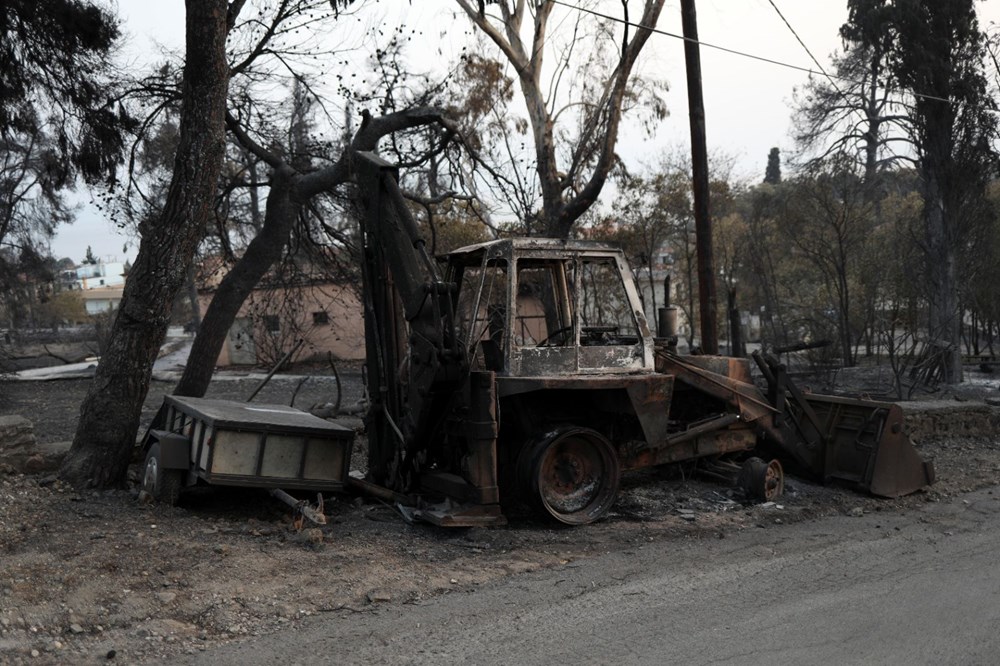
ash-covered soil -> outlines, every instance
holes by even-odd
[[[447,529],[405,522],[393,507],[377,500],[345,494],[326,496],[327,526],[296,529],[289,509],[261,491],[206,488],[187,493],[178,507],[140,504],[133,490],[75,492],[50,476],[0,475],[0,663],[91,663],[110,660],[128,663],[162,660],[247,636],[288,630],[304,617],[322,613],[345,614],[377,612],[382,604],[412,604],[433,595],[466,593],[489,581],[614,550],[627,551],[639,544],[655,544],[669,557],[672,543],[679,540],[718,539],[743,529],[766,529],[780,541],[783,524],[834,514],[858,515],[910,507],[997,483],[1000,478],[1000,437],[951,437],[944,435],[918,442],[919,452],[935,461],[939,481],[930,489],[899,500],[873,499],[848,490],[787,477],[786,493],[777,503],[754,505],[728,487],[693,477],[688,464],[627,474],[617,503],[606,520],[589,526],[568,529],[521,515],[503,528]],[[39,441],[71,440],[80,402],[90,383],[86,380],[0,383],[0,413],[20,413],[34,421]],[[337,399],[332,378],[314,378],[300,388],[294,404],[303,408]],[[208,396],[244,400],[258,383],[257,379],[215,380]],[[287,404],[299,380],[275,378],[254,401]],[[173,384],[154,381],[143,414],[147,422]],[[360,399],[359,382],[345,380],[344,407]]]

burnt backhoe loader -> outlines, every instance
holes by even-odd
[[[632,273],[620,247],[593,241],[517,238],[493,241],[455,250],[439,260],[431,257],[399,190],[396,169],[371,153],[359,153],[354,160],[362,202],[363,277],[366,347],[368,471],[356,485],[409,506],[413,516],[440,525],[467,526],[503,523],[507,500],[525,501],[560,522],[577,525],[600,519],[615,501],[622,472],[649,466],[697,459],[707,472],[740,481],[749,494],[768,500],[782,491],[783,463],[822,481],[844,481],[875,494],[894,497],[933,483],[933,467],[921,459],[904,433],[901,411],[897,405],[806,394],[797,389],[775,358],[756,357],[768,385],[766,393],[752,382],[749,359],[679,355],[650,331]]]

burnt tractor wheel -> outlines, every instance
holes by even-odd
[[[548,435],[542,440],[529,445],[522,451],[518,465],[519,484],[528,501],[544,514],[568,525],[584,525],[600,519],[614,503],[619,488],[620,466],[617,456],[609,441],[597,431],[584,428],[567,428]]]
[[[149,495],[153,500],[173,506],[178,501],[183,481],[181,470],[173,469],[168,469],[163,466],[160,442],[152,442],[145,459],[141,490]]]
[[[783,493],[784,486],[783,469],[779,461],[775,458],[768,462],[756,457],[752,457],[743,462],[738,481],[738,485],[748,497],[761,501],[772,501]]]

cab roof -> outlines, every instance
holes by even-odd
[[[511,258],[516,255],[540,257],[550,253],[555,257],[578,253],[614,253],[619,255],[622,251],[619,244],[602,241],[532,237],[517,237],[496,240],[467,246],[454,250],[446,255],[454,262],[467,265],[480,262],[483,255],[504,256]]]

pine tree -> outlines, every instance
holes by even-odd
[[[779,184],[781,180],[780,151],[777,147],[773,147],[769,152],[765,174],[763,182],[769,184]]]

